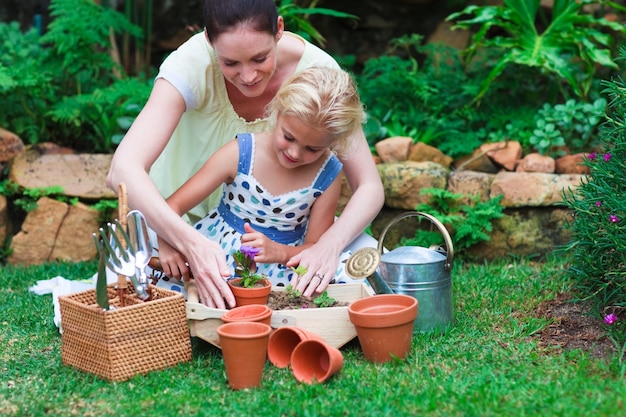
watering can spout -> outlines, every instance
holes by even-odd
[[[367,277],[368,282],[374,290],[376,294],[394,294],[394,292],[384,280],[379,273],[375,271],[375,272]]]

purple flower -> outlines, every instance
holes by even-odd
[[[601,207],[602,203],[601,201],[598,201],[595,203],[596,207]]]
[[[242,254],[243,254],[250,259],[253,260],[256,255],[260,252],[259,248],[252,247],[244,245],[241,245],[240,250]]]
[[[618,216],[614,215],[610,215],[609,218],[610,222],[612,223],[616,223],[620,221],[621,220]]]
[[[596,155],[596,153],[595,152],[591,152],[588,156],[588,159],[593,161],[595,159]]]
[[[607,162],[609,162],[611,157],[611,154],[610,153],[606,153],[604,156],[604,160]]]
[[[604,317],[604,321],[607,325],[611,325],[615,323],[618,319],[618,318],[615,314],[611,313],[605,316]]]

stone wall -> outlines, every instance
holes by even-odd
[[[395,161],[377,164],[385,190],[385,206],[371,226],[376,238],[394,216],[427,201],[419,192],[424,188],[445,188],[457,194],[478,194],[485,200],[500,194],[504,194],[505,217],[495,222],[490,241],[476,246],[470,253],[473,257],[488,259],[510,255],[534,255],[543,256],[569,241],[570,233],[565,227],[568,211],[560,206],[562,189],[577,186],[585,174],[567,174],[501,171],[492,173],[456,169],[444,166],[451,161],[436,155],[429,156],[439,161]],[[114,193],[105,186],[104,180],[112,155],[75,154],[68,150],[45,144],[18,151],[8,162],[9,179],[25,188],[43,188],[61,186],[67,197],[77,199],[79,203],[62,202],[49,198],[41,198],[36,209],[28,213],[25,217],[16,215],[10,199],[0,195],[0,237],[4,243],[11,238],[9,262],[15,264],[34,264],[52,260],[81,261],[95,258],[96,252],[91,236],[107,219],[92,206],[96,201],[116,198]],[[391,247],[398,243],[401,237],[412,237],[418,225],[417,218],[407,218],[404,224],[392,228],[385,237],[385,246]],[[340,207],[344,207],[351,192],[345,180]],[[429,154],[423,148],[417,155]]]

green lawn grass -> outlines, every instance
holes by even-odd
[[[61,361],[61,338],[54,324],[51,296],[38,296],[27,291],[39,279],[47,279],[59,275],[73,280],[90,276],[96,271],[96,264],[53,264],[24,268],[5,267],[0,272],[1,354],[0,415],[7,416],[265,416],[605,416],[626,415],[626,382],[614,361],[601,361],[582,351],[564,351],[539,347],[536,333],[549,322],[534,317],[533,312],[539,303],[567,289],[562,264],[557,261],[542,263],[509,260],[487,264],[456,264],[453,271],[455,323],[445,334],[421,334],[414,337],[411,352],[407,360],[384,364],[367,363],[356,339],[341,349],[345,357],[345,367],[326,384],[310,386],[297,383],[289,370],[275,368],[267,362],[261,388],[235,392],[227,387],[220,350],[201,340],[193,339],[193,358],[191,362],[119,383],[112,383],[63,365]]]

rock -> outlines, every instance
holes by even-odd
[[[79,262],[94,259],[97,253],[91,234],[98,230],[99,225],[100,213],[81,203],[74,206],[45,197],[37,201],[38,207],[27,215],[20,232],[13,237],[11,244],[11,253],[8,259],[9,264],[31,265],[58,260]]]
[[[555,172],[561,174],[590,174],[590,167],[582,165],[586,158],[586,154],[582,153],[577,153],[579,154],[567,155],[556,159],[555,164]]]
[[[44,142],[36,144],[31,147],[36,150],[41,154],[49,155],[58,154],[77,154],[72,148],[63,147],[51,142]]]
[[[488,201],[491,197],[490,195],[492,183],[496,175],[481,172],[471,171],[454,171],[449,174],[447,190],[451,192],[468,196],[478,195],[480,197],[480,201]],[[470,199],[466,198],[463,202],[466,204],[470,203]]]
[[[9,218],[8,213],[8,209],[7,200],[6,196],[0,194],[0,244],[1,242],[4,248],[4,244],[7,240],[7,236],[9,232],[8,225],[9,225],[8,218]]]
[[[461,29],[453,30],[452,28],[455,24],[445,21],[441,21],[427,39],[426,43],[442,43],[459,50],[463,50],[468,46],[471,33],[469,30]]]
[[[480,151],[485,152],[490,159],[498,166],[500,166],[509,171],[514,171],[518,161],[520,160],[523,154],[523,150],[521,144],[515,141],[507,141],[505,142],[500,142],[484,144],[479,147]]]
[[[492,197],[502,194],[504,195],[501,205],[505,207],[529,207],[550,206],[562,202],[562,195],[564,189],[577,187],[585,176],[576,174],[562,175],[542,173],[519,173],[503,171],[497,174],[492,184],[490,194]]]
[[[403,161],[407,160],[411,147],[413,143],[413,139],[409,137],[391,137],[375,143],[375,147],[376,151],[383,163],[387,163]]]
[[[19,136],[14,133],[4,129],[0,128],[0,162],[6,162],[10,160],[20,153],[24,151],[25,147],[23,142]]]
[[[503,218],[497,219],[493,222],[493,230],[490,234],[490,240],[478,243],[468,249],[467,254],[471,258],[482,261],[486,260],[490,261],[508,257],[512,254],[523,256],[544,256],[553,252],[555,248],[567,244],[571,239],[573,231],[565,226],[570,219],[569,210],[560,208],[548,207],[534,208],[506,209]]]
[[[430,196],[420,194],[420,190],[427,188],[436,188],[445,189],[447,181],[448,170],[439,164],[432,162],[420,162],[409,161],[402,163],[390,163],[377,165],[385,193],[385,205],[395,208],[400,208],[412,210],[420,203],[429,203]]]
[[[42,188],[58,186],[62,187],[65,195],[73,197],[88,199],[113,199],[117,196],[113,191],[106,187],[105,180],[112,158],[112,154],[41,154],[36,148],[32,148],[18,155],[11,161],[9,179],[21,186],[27,188]]]
[[[445,168],[449,168],[453,160],[452,158],[446,155],[438,149],[434,147],[421,142],[412,145],[409,152],[408,156],[408,160],[418,162],[424,162],[428,161],[435,162],[445,167]]]
[[[523,158],[518,164],[516,168],[516,172],[532,172],[555,173],[555,161],[552,157],[544,155],[537,153],[530,153]]]
[[[486,173],[497,173],[501,169],[495,165],[491,159],[487,156],[485,152],[480,149],[476,149],[470,156],[464,157],[454,162],[455,167],[457,172],[465,170],[481,172]]]

